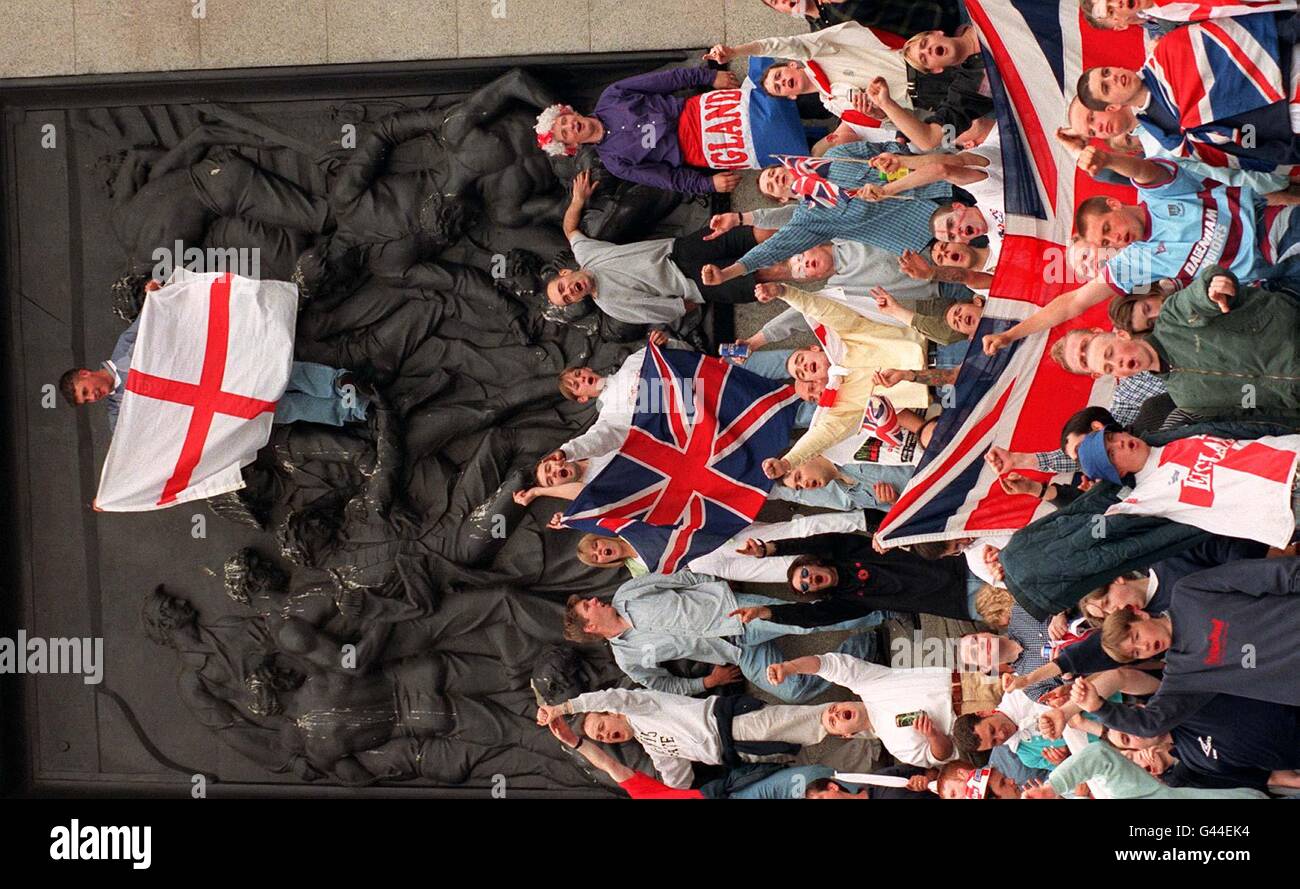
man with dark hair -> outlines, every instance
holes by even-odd
[[[736,612],[742,621],[762,620],[808,627],[865,615],[875,609],[927,613],[959,620],[976,619],[969,603],[964,565],[958,560],[929,561],[907,550],[895,549],[877,554],[868,535],[844,533],[827,533],[773,540],[748,540],[744,552],[757,558],[797,555],[788,568],[787,579],[798,600],[794,603],[743,608]]]
[[[1005,694],[996,708],[963,714],[955,720],[952,731],[954,742],[965,753],[986,752],[1004,746],[1028,769],[1049,771],[1069,755],[1069,746],[1059,735],[1055,738],[1044,736],[1039,727],[1039,717],[1050,709],[1047,705],[1033,701],[1021,690]],[[1090,737],[1072,728],[1066,728],[1075,744],[1080,745],[1087,743]]]
[[[677,694],[696,694],[712,687],[739,680],[741,676],[788,703],[802,703],[825,691],[829,684],[815,677],[804,677],[783,687],[768,680],[768,666],[784,658],[774,640],[784,635],[800,635],[823,630],[861,631],[877,626],[884,617],[876,613],[813,627],[799,627],[760,620],[742,621],[735,615],[743,608],[784,604],[783,600],[734,592],[726,582],[689,571],[680,571],[670,575],[648,574],[623,583],[609,604],[594,597],[571,596],[567,603],[564,620],[566,638],[576,642],[608,641],[617,665],[634,681],[649,688]],[[683,658],[716,665],[705,678],[690,679],[671,675],[664,663]],[[840,649],[864,658],[876,654],[875,634],[859,632],[845,641]]]
[[[1157,448],[1132,434],[1113,428],[1088,434],[1079,445],[1080,463],[1088,476],[1131,487],[1123,501],[1107,510],[1107,516],[1130,515],[1157,516],[1215,533],[1249,539],[1280,548],[1287,547],[1298,526],[1296,512],[1300,502],[1300,489],[1294,484],[1300,435],[1262,436],[1251,440],[1205,435],[1186,436]]]
[[[1174,407],[1166,393],[1163,381],[1152,373],[1139,373],[1118,381],[1113,391],[1109,409],[1096,405],[1084,408],[1070,417],[1062,428],[1059,450],[1049,452],[1014,452],[998,446],[991,447],[985,456],[986,461],[1001,475],[1011,471],[1028,469],[1054,473],[1078,473],[1077,446],[1079,441],[1090,432],[1112,425],[1123,427],[1142,434],[1158,430]],[[1086,331],[1089,340],[1095,331]]]
[[[1206,2],[1190,2],[1186,0],[1077,0],[1077,4],[1088,25],[1101,29],[1121,31],[1138,24],[1149,32],[1162,33],[1190,22],[1200,22],[1260,13],[1288,13],[1296,10],[1295,0],[1210,0]]]
[[[1158,514],[1133,514],[1121,500],[1129,495],[1115,469],[1107,471],[1098,464],[1085,464],[1082,469],[1096,483],[1072,503],[1045,515],[1015,533],[999,555],[1007,587],[1029,613],[1044,620],[1075,605],[1081,596],[1129,571],[1142,569],[1208,539],[1207,530]],[[1226,421],[1182,427],[1172,431],[1144,434],[1141,440],[1149,447],[1161,447],[1184,441],[1180,448],[1198,452],[1203,436],[1237,440],[1239,444],[1266,436],[1285,436],[1293,433],[1293,426],[1255,421]],[[1246,497],[1252,504],[1244,510],[1227,510],[1236,526],[1225,533],[1244,537],[1243,513],[1253,519],[1262,514],[1264,503],[1257,497]],[[1281,514],[1270,511],[1280,536],[1283,532]],[[1281,508],[1284,493],[1279,491],[1275,503]],[[1128,474],[1134,469],[1122,458]],[[1177,496],[1178,485],[1169,490]]]
[[[1080,103],[1090,112],[1129,110],[1144,129],[1170,154],[1193,157],[1216,166],[1236,166],[1263,171],[1300,161],[1292,124],[1291,96],[1294,90],[1288,78],[1294,41],[1292,27],[1266,14],[1217,19],[1211,24],[1195,23],[1162,36],[1154,45],[1140,71],[1114,66],[1096,67],[1083,71],[1076,86]],[[1088,133],[1081,111],[1071,115],[1071,126],[1077,133]]]

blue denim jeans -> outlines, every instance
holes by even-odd
[[[292,365],[287,389],[277,404],[273,423],[280,424],[307,422],[336,426],[341,426],[350,421],[365,419],[369,402],[367,397],[354,390],[343,391],[338,388],[337,380],[345,371],[316,363],[295,361]]]
[[[976,607],[976,599],[978,594],[984,585],[984,581],[968,570],[967,573],[967,609],[971,620],[980,621],[982,619]]]
[[[745,627],[738,666],[747,679],[756,686],[788,703],[804,703],[825,691],[831,686],[827,681],[812,675],[802,675],[788,678],[779,686],[774,686],[767,681],[767,666],[787,660],[774,640],[787,635],[802,635],[824,631],[867,630],[878,626],[885,618],[883,612],[875,611],[861,617],[821,627],[808,628],[774,623],[764,620],[751,621]],[[859,633],[848,638],[837,650],[865,660],[875,655],[876,642],[874,633]],[[739,607],[751,607],[790,604],[785,600],[746,594],[736,595]]]
[[[934,353],[934,366],[941,368],[948,368],[960,366],[964,361],[971,343],[971,339],[965,339],[954,343],[936,346]]]

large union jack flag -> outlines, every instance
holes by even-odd
[[[564,526],[607,536],[618,535],[629,541],[652,572],[673,573],[695,558],[712,551],[755,519],[773,484],[760,469],[763,460],[780,454],[788,445],[798,399],[792,388],[709,356],[681,350],[665,350],[648,346],[640,377],[637,409],[627,438],[611,462],[587,484],[564,515]]]
[[[998,121],[1005,183],[1006,234],[989,301],[956,384],[954,406],[946,409],[915,475],[880,527],[880,538],[886,546],[1015,532],[1049,507],[1029,497],[1003,494],[995,472],[982,458],[993,444],[1024,453],[1056,450],[1061,429],[1071,414],[1090,403],[1103,403],[1104,389],[1085,377],[1067,374],[1047,357],[1052,344],[1069,329],[1079,326],[1110,327],[1104,303],[1067,325],[1022,339],[990,358],[979,349],[983,336],[1008,329],[1059,294],[1079,286],[1064,260],[1077,204],[1096,194],[1110,194],[1129,204],[1136,200],[1131,189],[1099,185],[1076,169],[1073,159],[1054,137],[1055,129],[1068,125],[1067,108],[1082,70],[1106,64],[1138,69],[1143,61],[1142,30],[1100,31],[1086,25],[1074,0],[966,0],[965,5],[981,39]],[[1025,472],[1033,478],[1047,478],[1043,473]]]

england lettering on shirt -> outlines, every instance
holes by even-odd
[[[1125,500],[1108,510],[1108,514],[1158,515],[1215,533],[1260,541],[1272,546],[1285,546],[1294,532],[1296,519],[1291,507],[1291,485],[1300,451],[1300,435],[1273,436],[1252,440],[1233,440],[1201,435],[1182,439],[1153,450],[1151,457],[1137,476],[1138,484]]]
[[[703,152],[711,169],[732,169],[753,168],[758,166],[753,147],[748,137],[748,108],[746,90],[742,89],[714,90],[704,95],[699,103],[701,142]]]

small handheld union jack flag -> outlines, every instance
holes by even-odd
[[[783,154],[774,154],[773,158],[797,175],[818,175],[817,171],[834,162],[832,158]]]
[[[898,447],[902,447],[904,435],[895,409],[890,400],[884,396],[872,395],[867,402],[863,423],[863,428],[887,445]]]
[[[830,208],[837,206],[840,198],[847,199],[851,196],[831,182],[816,174],[796,175],[791,182],[791,189],[793,193],[800,196],[806,201]]]
[[[830,208],[837,206],[840,199],[849,199],[850,195],[844,190],[828,180],[817,171],[833,162],[833,159],[794,155],[774,155],[775,159],[794,174],[791,184],[792,193],[800,196],[806,201]]]

